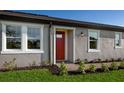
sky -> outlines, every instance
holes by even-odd
[[[100,23],[113,25],[124,26],[124,10],[15,10],[21,12],[26,12],[36,14],[46,15],[50,16],[55,17],[63,18],[76,20],[83,21],[91,22]]]

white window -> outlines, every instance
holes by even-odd
[[[115,48],[120,48],[121,46],[122,33],[120,32],[115,32]]]
[[[19,26],[6,25],[6,49],[21,49],[21,27]]]
[[[27,39],[28,45],[28,49],[40,49],[40,44],[41,40],[40,42],[41,38],[40,40],[41,35],[41,31],[40,28],[38,28],[28,27],[27,36],[28,41]]]
[[[99,42],[100,44],[99,39],[99,30],[97,30],[89,29],[88,32],[88,52],[99,52],[100,51],[99,48],[100,47],[99,44],[100,46]]]
[[[43,25],[35,24],[30,24],[15,22],[2,21],[1,24],[2,22],[2,53],[43,53]]]

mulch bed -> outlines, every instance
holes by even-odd
[[[92,62],[85,62],[85,64],[89,64],[98,63],[108,63],[117,62],[117,63],[121,61],[111,61],[105,62],[107,61],[96,62],[90,61]],[[81,62],[77,62],[74,64],[79,64]]]
[[[41,66],[35,66],[25,67],[21,67],[15,68],[11,71],[18,71],[23,70],[27,70],[40,69],[48,69],[52,74],[59,75],[60,71],[60,68],[56,65],[45,65]],[[78,75],[83,74],[81,72],[77,71],[68,71],[68,74],[71,75]],[[104,72],[104,70],[103,72],[101,68],[97,68],[95,72],[94,73],[99,73]],[[11,70],[5,69],[0,69],[0,72],[6,72]],[[94,72],[88,71],[90,70],[85,70],[86,74],[88,73],[92,73]],[[119,67],[118,70],[120,69],[124,69],[124,68]],[[113,71],[111,70],[113,69],[109,68],[110,71]]]
[[[88,74],[99,73],[105,72],[100,68],[97,68],[95,72],[92,72],[88,70],[85,71],[87,75]],[[82,73],[78,71],[69,71],[68,74],[71,75],[81,75]],[[118,70],[124,69],[124,68],[119,67]],[[109,67],[109,71],[112,71],[111,67],[110,69]]]
[[[32,66],[28,67],[30,66],[24,67],[18,67],[13,69],[12,71],[18,71],[23,70],[27,70],[40,69],[47,69],[51,71],[53,75],[54,74],[59,74],[60,70],[58,66],[56,65],[45,65],[41,66]],[[5,69],[0,69],[0,72],[6,72],[11,70]]]

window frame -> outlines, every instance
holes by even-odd
[[[14,22],[8,21],[0,21],[0,24],[2,24],[2,49],[1,54],[10,54],[25,53],[44,53],[43,46],[43,33],[44,25],[40,24],[30,23]],[[21,26],[21,49],[7,49],[6,38],[6,25],[19,26]],[[40,41],[41,41],[40,44],[40,49],[28,49],[27,46],[27,30],[28,26],[31,27],[35,27],[36,29],[36,27],[40,28],[41,32],[39,33],[41,34]]]
[[[22,48],[22,30],[20,25],[15,25],[17,24],[14,25],[10,24],[6,24],[5,27],[6,39],[5,37],[6,41],[6,50],[9,51],[15,51],[23,49]],[[20,49],[11,49],[7,48],[7,39],[21,39],[20,43],[21,41],[21,45]],[[15,26],[16,28],[16,26],[20,27],[21,32],[20,33],[20,37],[15,36],[17,37],[11,36],[7,36],[7,26]]]
[[[90,29],[88,29],[88,52],[100,52],[100,30]],[[90,49],[90,34],[89,36],[90,32],[96,32],[97,34],[97,39],[98,37],[97,44],[97,49]]]
[[[122,32],[115,32],[115,33],[114,37],[115,35],[114,42],[114,47],[117,48],[122,48]],[[120,37],[119,38],[120,42],[120,46],[116,46],[116,34],[121,34],[119,35]]]
[[[27,33],[26,38],[26,48],[27,52],[39,51],[43,51],[43,32],[41,26],[28,25],[27,28],[27,30],[28,31],[28,27],[36,28],[40,28],[40,49],[28,49],[28,32]]]

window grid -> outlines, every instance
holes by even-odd
[[[98,49],[98,44],[97,46],[98,42],[98,32],[94,31],[91,32],[90,30],[89,35],[89,49]],[[96,35],[97,36],[94,36],[94,32]],[[93,45],[94,42],[95,45]]]
[[[99,33],[100,35],[100,30],[88,29],[88,52],[100,52],[100,38],[99,35],[100,37]]]
[[[7,41],[6,45],[6,49],[21,49],[21,27],[19,26],[13,25],[15,26],[11,25],[6,25],[6,43]],[[15,29],[14,30],[14,28],[15,28]],[[17,31],[18,31],[18,32],[17,33]]]

